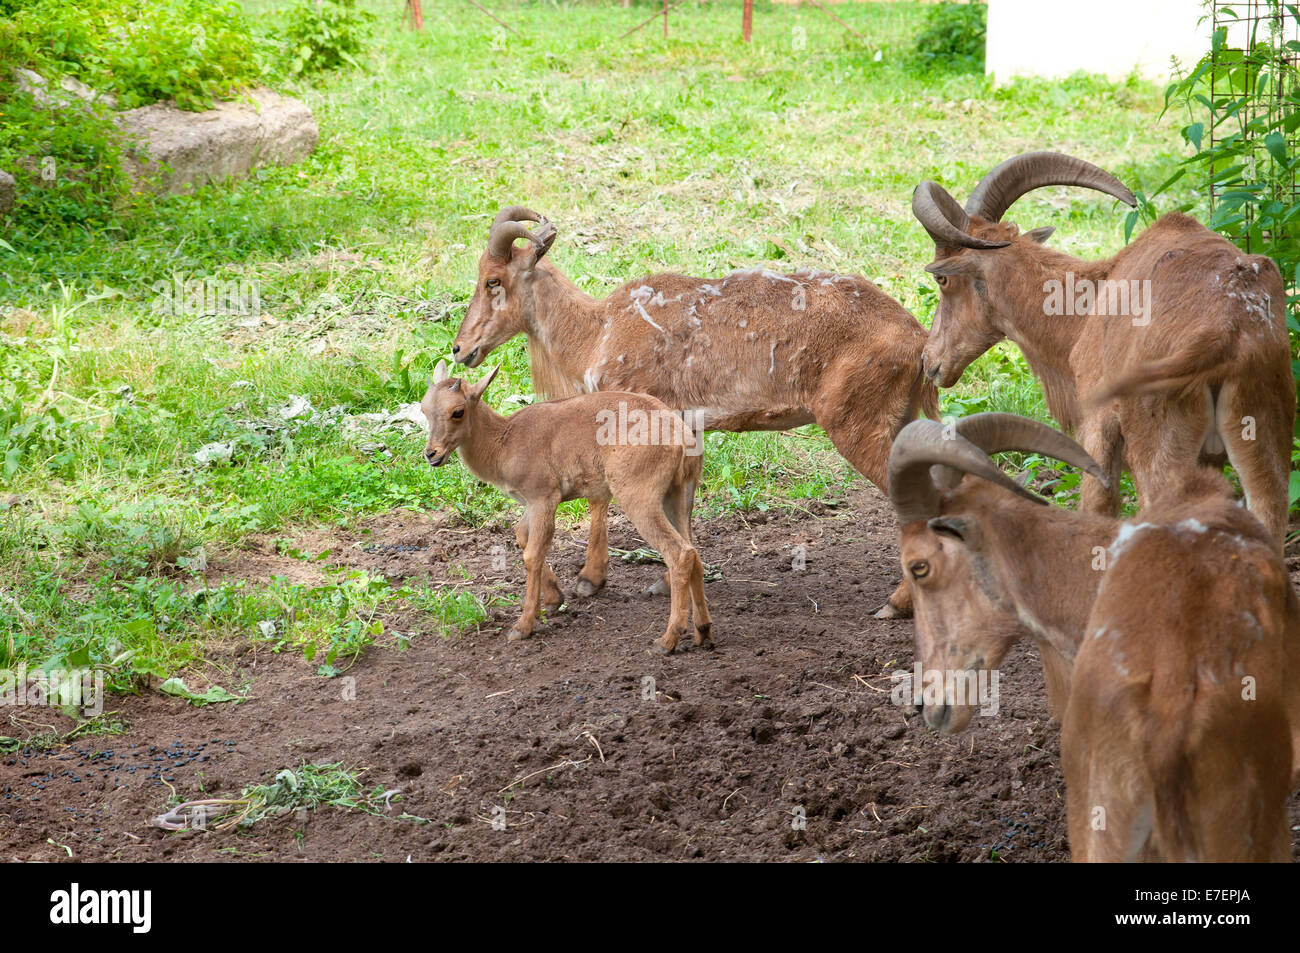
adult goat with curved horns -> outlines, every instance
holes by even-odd
[[[901,523],[900,558],[914,595],[916,667],[910,698],[897,687],[896,702],[919,704],[926,724],[946,735],[967,729],[977,711],[992,716],[1000,706],[995,672],[1012,644],[1025,637],[1039,648],[1053,715],[1060,718],[1071,854],[1075,861],[1155,860],[1184,861],[1289,860],[1291,849],[1286,810],[1300,764],[1300,605],[1265,526],[1235,503],[1226,479],[1204,467],[1181,472],[1171,493],[1131,521],[1044,505],[998,468],[989,455],[1006,450],[1041,453],[1074,465],[1104,483],[1107,477],[1078,444],[1042,423],[1005,414],[978,414],[948,426],[921,420],[902,430],[890,455],[890,496]]]
[[[1051,227],[1023,232],[1002,217],[1025,193],[1054,184],[1094,189],[1134,206],[1136,198],[1118,179],[1089,162],[1059,153],[1034,151],[1003,161],[982,179],[963,208],[937,183],[925,181],[913,191],[912,212],[936,244],[935,260],[926,267],[940,285],[940,301],[923,356],[925,375],[943,387],[953,386],[969,363],[1005,337],[1018,345],[1042,383],[1050,412],[1097,459],[1110,481],[1085,480],[1082,508],[1112,515],[1119,511],[1121,470],[1131,470],[1142,507],[1155,500],[1186,467],[1230,461],[1238,473],[1248,505],[1268,529],[1279,551],[1284,541],[1288,504],[1288,475],[1296,399],[1285,318],[1285,290],[1276,265],[1266,256],[1248,255],[1185,214],[1166,214],[1110,259],[1086,262],[1045,246]]]
[[[838,451],[878,488],[885,490],[889,449],[895,434],[917,409],[938,417],[937,390],[919,374],[925,331],[911,314],[864,277],[810,271],[782,274],[763,269],[736,271],[714,280],[664,272],[627,282],[602,300],[584,293],[546,257],[555,237],[555,227],[540,214],[521,206],[509,206],[496,215],[478,265],[478,284],[451,350],[456,361],[474,368],[494,349],[520,334],[527,334],[535,390],[552,398],[612,389],[648,394],[686,415],[694,429],[732,431],[781,430],[815,422],[823,427]],[[604,584],[603,564],[592,555],[606,544],[606,511],[593,504],[589,554],[578,581],[579,595],[591,595]],[[879,613],[886,618],[910,613],[910,596],[901,585]]]

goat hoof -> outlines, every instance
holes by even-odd
[[[697,646],[710,651],[714,649],[714,644],[711,635],[711,624],[702,627],[698,627],[694,634],[694,641]]]
[[[909,611],[904,611],[899,609],[887,602],[873,614],[874,619],[889,620],[908,618],[913,614]]]
[[[517,628],[511,628],[507,634],[507,641],[511,642],[520,641],[528,638],[530,634],[524,632]]]
[[[579,578],[576,587],[576,594],[580,597],[589,597],[593,595],[603,588],[606,583],[602,580],[599,584],[595,584],[584,578]]]
[[[652,585],[643,591],[645,595],[656,596],[670,595],[670,586],[661,578]]]
[[[648,651],[653,654],[664,656],[671,655],[673,650],[666,647],[657,641],[652,643],[652,644]]]

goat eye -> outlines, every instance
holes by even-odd
[[[947,276],[941,275],[936,275],[936,283],[941,287],[945,287],[948,281]]]
[[[465,412],[464,409],[457,409],[450,415],[454,419],[459,419],[463,418]]]
[[[922,579],[929,575],[930,571],[930,566],[928,562],[922,561],[917,561],[909,566],[909,571],[914,579]]]
[[[499,279],[494,278],[486,281],[485,285],[489,288],[494,288],[500,286],[501,282]]]

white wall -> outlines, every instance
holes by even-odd
[[[988,0],[988,31],[986,51],[986,72],[1000,82],[1016,76],[1063,77],[1079,71],[1104,74],[1114,79],[1124,78],[1135,68],[1146,78],[1163,81],[1170,77],[1170,55],[1176,55],[1185,67],[1197,61],[1209,48],[1210,22],[1197,23],[1206,11],[1199,0]]]

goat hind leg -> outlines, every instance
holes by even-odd
[[[691,527],[696,488],[699,480],[699,467],[698,464],[680,489],[672,493],[665,501],[665,512],[674,527],[690,545],[694,546],[693,532]],[[647,595],[669,595],[671,590],[671,572],[666,569],[664,575],[646,590]]]
[[[1231,381],[1222,389],[1216,410],[1216,425],[1225,445],[1229,460],[1236,471],[1244,492],[1248,509],[1264,524],[1279,552],[1284,546],[1288,520],[1290,456],[1294,426],[1294,402],[1289,387],[1283,401],[1270,400],[1271,395],[1252,395],[1253,399],[1243,399],[1241,385]]]

